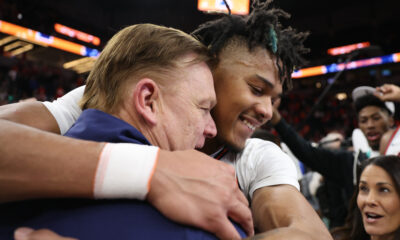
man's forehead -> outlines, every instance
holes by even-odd
[[[385,112],[381,107],[373,105],[368,105],[370,106],[366,106],[359,111],[359,116],[362,117],[366,116],[365,117],[377,114],[381,114],[381,113]]]
[[[226,54],[226,57],[220,60],[226,60],[224,61],[240,64],[242,64],[249,67],[266,65],[267,64],[275,64],[275,59],[277,59],[266,50],[265,49],[257,48],[251,51],[242,48],[237,51]]]

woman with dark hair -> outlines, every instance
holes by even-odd
[[[362,164],[357,179],[357,187],[351,202],[349,214],[345,226],[333,230],[332,234],[335,240],[391,240],[400,239],[400,157],[392,155],[382,156],[369,159]]]

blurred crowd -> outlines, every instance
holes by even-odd
[[[62,96],[68,91],[84,84],[84,77],[75,73],[75,72],[37,62],[33,62],[21,59],[9,59],[4,57],[0,57],[0,105],[12,103],[27,99],[34,98],[40,101],[52,101]]]

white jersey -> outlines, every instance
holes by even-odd
[[[390,139],[386,148],[384,156],[385,155],[400,155],[400,130],[399,132],[400,126],[396,128],[396,129],[392,135]]]
[[[281,142],[281,147],[282,151],[288,155],[295,165],[297,173],[297,179],[298,181],[302,180],[303,176],[303,174],[300,165],[300,161],[298,159],[292,152],[287,145],[283,142]]]
[[[221,160],[234,166],[235,168],[237,178],[242,191],[249,200],[253,198],[254,191],[260,188],[269,186],[285,184],[291,185],[299,190],[299,186],[296,168],[295,165],[288,155],[285,153],[274,143],[260,139],[252,138],[247,140],[244,150],[242,152],[238,153],[229,152],[222,157]]]
[[[78,118],[82,112],[82,111],[78,104],[82,97],[84,92],[85,86],[80,87],[75,89],[69,92],[62,97],[52,102],[42,102],[47,108],[56,120],[59,126],[61,134],[64,135],[75,122]]]
[[[258,139],[248,139],[245,148],[241,153],[227,153],[221,160],[234,165],[239,183],[244,193],[248,199],[251,199],[255,190],[267,186],[286,184],[291,185],[299,189],[299,184],[297,180],[297,174],[295,166],[293,162],[288,155],[283,152],[277,145],[271,142]],[[83,95],[84,89],[84,85],[68,93],[62,97],[52,102],[44,102],[44,104],[55,118],[60,128],[62,135],[71,127],[82,112],[78,104]]]
[[[352,141],[355,154],[356,153],[358,153],[360,151],[366,154],[368,158],[370,158],[375,157],[380,155],[379,151],[374,150],[369,146],[368,141],[363,132],[358,128],[357,128],[353,130],[352,137]]]

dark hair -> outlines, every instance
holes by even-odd
[[[294,69],[299,67],[305,62],[301,55],[310,51],[302,45],[309,34],[308,32],[299,32],[289,27],[284,29],[279,21],[279,17],[289,18],[291,15],[280,9],[270,8],[270,3],[274,0],[269,0],[262,2],[259,0],[255,0],[252,5],[253,11],[247,16],[225,15],[218,19],[204,23],[197,28],[192,34],[200,40],[204,45],[208,46],[212,54],[217,56],[221,51],[233,37],[240,37],[245,40],[250,51],[258,46],[268,50],[272,54],[276,57],[276,65],[279,71],[280,81],[290,88],[291,86],[291,75]]]
[[[382,168],[391,178],[394,183],[395,188],[400,198],[400,156],[388,155],[386,156],[381,156],[369,159],[363,162],[358,169],[357,174],[357,185],[352,198],[350,202],[349,209],[349,214],[347,217],[345,225],[343,227],[337,228],[332,231],[332,234],[335,240],[366,240],[371,238],[366,232],[363,223],[361,213],[357,205],[357,198],[359,191],[358,187],[361,175],[367,166],[373,165]],[[398,228],[395,233],[395,239],[400,239],[400,228]]]
[[[390,115],[392,115],[391,111],[389,110],[385,104],[385,103],[375,96],[371,94],[366,94],[368,95],[365,95],[356,99],[354,103],[354,104],[357,114],[364,108],[368,106],[375,106],[380,108],[387,112]]]

